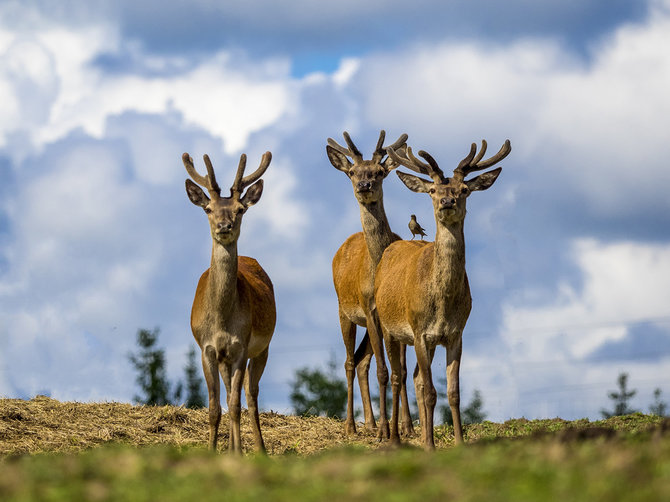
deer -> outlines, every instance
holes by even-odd
[[[193,335],[202,353],[202,365],[208,391],[209,431],[209,448],[216,451],[218,431],[221,415],[219,373],[225,385],[229,419],[229,451],[242,454],[240,433],[241,389],[243,382],[257,452],[266,452],[261,432],[258,408],[259,381],[263,373],[268,357],[269,345],[276,325],[276,309],[273,285],[268,275],[254,258],[238,255],[237,245],[243,216],[247,209],[258,202],[263,192],[262,176],[271,162],[271,152],[266,152],[262,157],[258,170],[245,177],[246,155],[241,155],[236,174],[228,197],[222,197],[209,156],[203,156],[208,175],[202,176],[196,170],[192,159],[187,152],[182,155],[183,163],[191,179],[186,179],[185,184],[188,197],[193,204],[202,208],[207,215],[212,239],[211,266],[202,274],[198,282],[192,307],[190,322]],[[208,197],[201,187],[207,188]]]
[[[353,405],[353,384],[355,367],[357,372],[363,405],[366,431],[373,432],[376,426],[371,404],[368,378],[371,356],[375,355],[380,396],[380,422],[376,433],[379,439],[390,437],[386,412],[386,388],[388,377],[381,334],[379,330],[373,293],[375,270],[384,250],[393,242],[401,238],[391,230],[384,208],[382,184],[390,172],[399,165],[386,155],[388,148],[392,151],[405,146],[408,134],[403,134],[391,146],[383,147],[386,132],[382,129],[371,160],[365,160],[346,130],[343,134],[347,147],[342,146],[330,137],[326,147],[327,155],[332,165],[350,178],[359,207],[363,231],[350,236],[335,253],[332,264],[333,279],[338,301],[339,320],[346,353],[345,368],[348,394],[345,433],[351,435],[356,433]],[[402,422],[403,432],[408,435],[413,433],[413,429],[405,385],[406,375],[404,346],[402,351],[404,375],[402,379],[403,418]],[[359,348],[354,352],[357,325],[367,329]]]
[[[511,151],[510,141],[506,140],[498,153],[483,161],[487,145],[484,139],[478,154],[476,143],[472,144],[469,154],[458,164],[451,178],[446,177],[433,157],[425,151],[417,152],[426,162],[415,157],[409,146],[403,151],[386,149],[392,160],[419,174],[428,175],[432,180],[398,171],[397,175],[410,190],[419,193],[427,193],[431,198],[437,230],[434,242],[397,241],[388,246],[377,266],[374,293],[379,320],[391,367],[391,382],[393,401],[390,436],[392,443],[399,443],[398,426],[398,398],[401,377],[400,344],[414,345],[417,362],[414,378],[424,449],[434,450],[433,417],[436,400],[436,391],[432,380],[431,365],[437,345],[445,346],[447,353],[447,394],[454,426],[455,444],[463,444],[463,436],[460,411],[459,371],[462,352],[462,334],[471,310],[472,302],[465,265],[464,221],[466,214],[466,202],[471,193],[489,189],[500,175],[501,167],[487,171],[469,180],[465,179],[470,173],[486,169],[503,160]]]

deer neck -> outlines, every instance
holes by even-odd
[[[449,225],[441,224],[438,220],[437,224],[436,237],[433,249],[433,263],[432,270],[433,286],[442,291],[457,291],[464,283],[466,274],[465,267],[465,244],[463,226],[463,221]]]
[[[382,198],[377,202],[369,204],[359,204],[360,209],[361,221],[364,235],[368,250],[374,264],[378,264],[384,251],[393,241],[393,233],[388,222],[385,212]]]
[[[213,312],[224,314],[235,308],[238,293],[237,288],[237,279],[238,263],[237,246],[236,242],[231,244],[223,245],[214,241],[212,251],[212,256],[209,275],[208,290],[209,303],[213,308]]]

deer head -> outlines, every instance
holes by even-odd
[[[182,158],[185,168],[192,179],[186,179],[185,183],[187,195],[192,203],[203,208],[208,218],[212,237],[214,241],[224,245],[236,242],[239,236],[242,217],[246,210],[260,199],[263,189],[263,180],[259,180],[269,166],[271,159],[271,154],[268,150],[262,157],[259,168],[250,175],[243,177],[246,164],[246,154],[241,155],[235,178],[231,187],[229,197],[221,197],[221,189],[217,183],[212,165],[208,155],[203,156],[207,172],[206,176],[199,175],[194,166],[193,160],[188,153],[183,153]],[[208,190],[210,196],[209,198],[198,184]],[[243,196],[242,194],[245,188],[251,185]]]
[[[511,151],[511,146],[509,140],[505,141],[498,153],[486,160],[482,160],[487,148],[486,140],[482,140],[482,146],[478,154],[476,144],[472,143],[470,153],[462,160],[454,171],[451,178],[446,177],[433,157],[423,150],[418,153],[426,162],[422,161],[414,156],[410,147],[403,151],[387,150],[390,158],[395,162],[404,166],[418,173],[430,176],[432,182],[416,176],[401,172],[397,172],[398,176],[409,189],[415,192],[428,193],[431,197],[437,221],[445,225],[463,221],[466,214],[466,200],[472,192],[485,190],[493,185],[501,171],[501,166],[469,180],[465,180],[466,176],[472,172],[482,170],[492,166],[504,159]]]
[[[348,132],[342,133],[349,148],[341,146],[331,138],[328,137],[327,154],[330,161],[335,168],[345,173],[351,180],[355,195],[358,201],[363,204],[369,204],[377,202],[382,196],[382,181],[389,173],[399,165],[396,161],[386,154],[388,150],[394,151],[405,146],[407,134],[401,135],[397,141],[388,147],[383,147],[385,136],[385,131],[381,130],[378,142],[371,160],[364,160],[361,152],[352,141]],[[352,158],[350,162],[348,157]]]

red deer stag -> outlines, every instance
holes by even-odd
[[[388,438],[388,421],[386,415],[386,388],[388,377],[383,348],[383,342],[379,331],[373,294],[375,269],[387,245],[401,238],[391,231],[384,209],[382,185],[384,178],[399,165],[388,157],[384,147],[385,131],[382,130],[371,160],[365,160],[347,132],[342,133],[349,148],[343,147],[332,139],[328,138],[327,154],[332,165],[350,178],[359,206],[363,231],[350,236],[335,253],[332,265],[334,284],[338,298],[340,323],[347,355],[345,365],[348,392],[346,428],[346,434],[354,434],[356,430],[353,415],[353,391],[354,367],[357,371],[364,411],[366,429],[372,431],[375,427],[375,421],[371,406],[368,378],[371,352],[375,354],[380,393],[380,420],[377,437]],[[404,434],[413,433],[403,376],[403,416],[402,425]],[[356,330],[356,325],[367,327],[367,333],[358,349],[354,354]],[[398,140],[387,148],[393,150],[404,147],[408,135],[402,134]],[[404,346],[401,353],[404,362]]]
[[[240,435],[241,389],[244,380],[245,393],[251,419],[256,450],[266,451],[260,429],[258,409],[259,381],[266,365],[269,344],[275,328],[276,310],[272,281],[255,259],[237,254],[237,246],[243,214],[261,198],[264,180],[259,180],[270,164],[271,154],[266,151],[257,170],[244,178],[246,155],[242,154],[229,196],[222,197],[209,156],[203,155],[208,175],[204,176],[198,174],[189,155],[184,153],[182,159],[185,167],[192,180],[186,179],[186,192],[192,203],[203,208],[208,218],[213,244],[210,268],[203,273],[198,283],[191,313],[191,326],[194,337],[202,352],[202,363],[208,390],[209,401],[210,449],[216,449],[218,429],[221,417],[219,372],[226,388],[230,429],[229,450],[238,453],[242,452]],[[209,190],[210,199],[197,184]]]
[[[472,192],[485,190],[492,186],[501,171],[499,167],[469,180],[464,179],[469,173],[491,167],[507,156],[512,149],[507,139],[499,152],[488,159],[482,160],[487,147],[483,140],[479,154],[474,143],[468,156],[459,163],[451,178],[447,178],[434,159],[427,152],[418,152],[427,162],[416,159],[409,147],[403,152],[389,151],[390,158],[418,173],[430,176],[432,182],[410,174],[396,172],[410,190],[429,194],[432,200],[437,229],[435,242],[424,245],[415,241],[396,241],[387,248],[376,270],[375,298],[384,339],[389,355],[392,374],[393,408],[391,422],[391,440],[398,443],[398,398],[401,374],[399,351],[400,344],[415,345],[418,370],[415,374],[415,385],[422,429],[422,439],[426,449],[434,449],[433,422],[436,393],[432,380],[431,365],[436,346],[443,345],[447,350],[448,398],[453,420],[456,444],[463,442],[460,413],[459,370],[462,348],[462,334],[471,309],[471,297],[465,266],[464,220],[466,215],[466,200]]]

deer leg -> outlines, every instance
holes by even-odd
[[[462,340],[460,339],[451,347],[447,349],[447,389],[448,399],[451,411],[454,427],[455,444],[463,444],[463,437],[460,410],[459,370],[462,351]]]
[[[424,398],[424,387],[420,372],[418,362],[415,366],[413,373],[413,377],[415,390],[415,398],[416,398],[419,415],[419,420],[421,427],[421,441],[425,443],[426,439],[426,410]],[[430,357],[431,363],[434,355],[435,349],[432,349]]]
[[[385,341],[388,355],[391,367],[392,408],[390,432],[390,439],[393,444],[400,444],[400,440],[398,428],[399,400],[400,395],[401,377],[402,370],[401,367],[401,344],[394,340],[385,334]]]
[[[406,384],[407,378],[406,351],[406,344],[400,344],[400,364],[401,370],[400,381],[401,415],[401,429],[404,436],[409,436],[414,434],[411,415],[409,407],[409,403]]]
[[[371,309],[366,321],[376,363],[379,388],[380,406],[377,439],[389,439],[389,425],[387,417],[386,404],[386,393],[388,381],[388,371],[386,364],[383,345],[381,328],[377,314],[375,309]]]
[[[231,379],[231,389],[229,397],[230,435],[230,451],[240,454],[242,453],[240,428],[241,408],[241,393],[245,372],[246,360],[247,362],[246,354],[243,354],[238,360],[234,362],[231,368],[232,372]]]
[[[347,382],[347,415],[345,423],[345,434],[352,435],[356,433],[356,428],[354,418],[353,400],[354,394],[353,386],[355,365],[354,360],[355,337],[356,331],[356,325],[348,319],[340,308],[339,314],[341,330],[346,352],[345,371]]]
[[[220,386],[219,377],[217,369],[218,364],[216,354],[216,350],[211,346],[207,346],[202,352],[201,356],[203,369],[208,391],[209,403],[209,427],[210,431],[209,438],[209,449],[215,451],[217,444],[218,430],[221,417],[220,394]]]
[[[360,389],[365,421],[365,431],[372,432],[376,429],[376,424],[372,408],[370,395],[369,382],[369,371],[371,360],[373,353],[367,329],[366,333],[354,355],[354,361]]]
[[[423,396],[423,382],[420,375],[418,363],[415,367],[413,374],[413,378],[415,390],[415,398],[416,398],[419,415],[419,420],[421,428],[421,441],[425,443],[425,427],[426,421],[425,406]]]
[[[433,422],[434,410],[436,403],[436,391],[432,382],[432,376],[431,367],[432,357],[431,350],[426,346],[424,337],[422,336],[415,341],[415,348],[420,375],[423,386],[423,396],[425,412],[425,421],[423,425],[425,430],[422,435],[424,438],[424,447],[428,450],[435,450],[433,430]]]
[[[244,378],[245,386],[245,393],[251,420],[256,450],[263,453],[266,451],[261,432],[259,416],[258,404],[259,382],[264,370],[268,356],[268,347],[257,356],[249,360],[248,368]]]
[[[230,411],[230,398],[232,393],[231,388],[231,370],[229,364],[224,361],[219,364],[219,372],[223,381],[226,392],[226,404],[229,424],[228,429],[229,442],[228,449],[231,450],[232,448],[232,431],[230,425],[230,420],[231,416]]]

